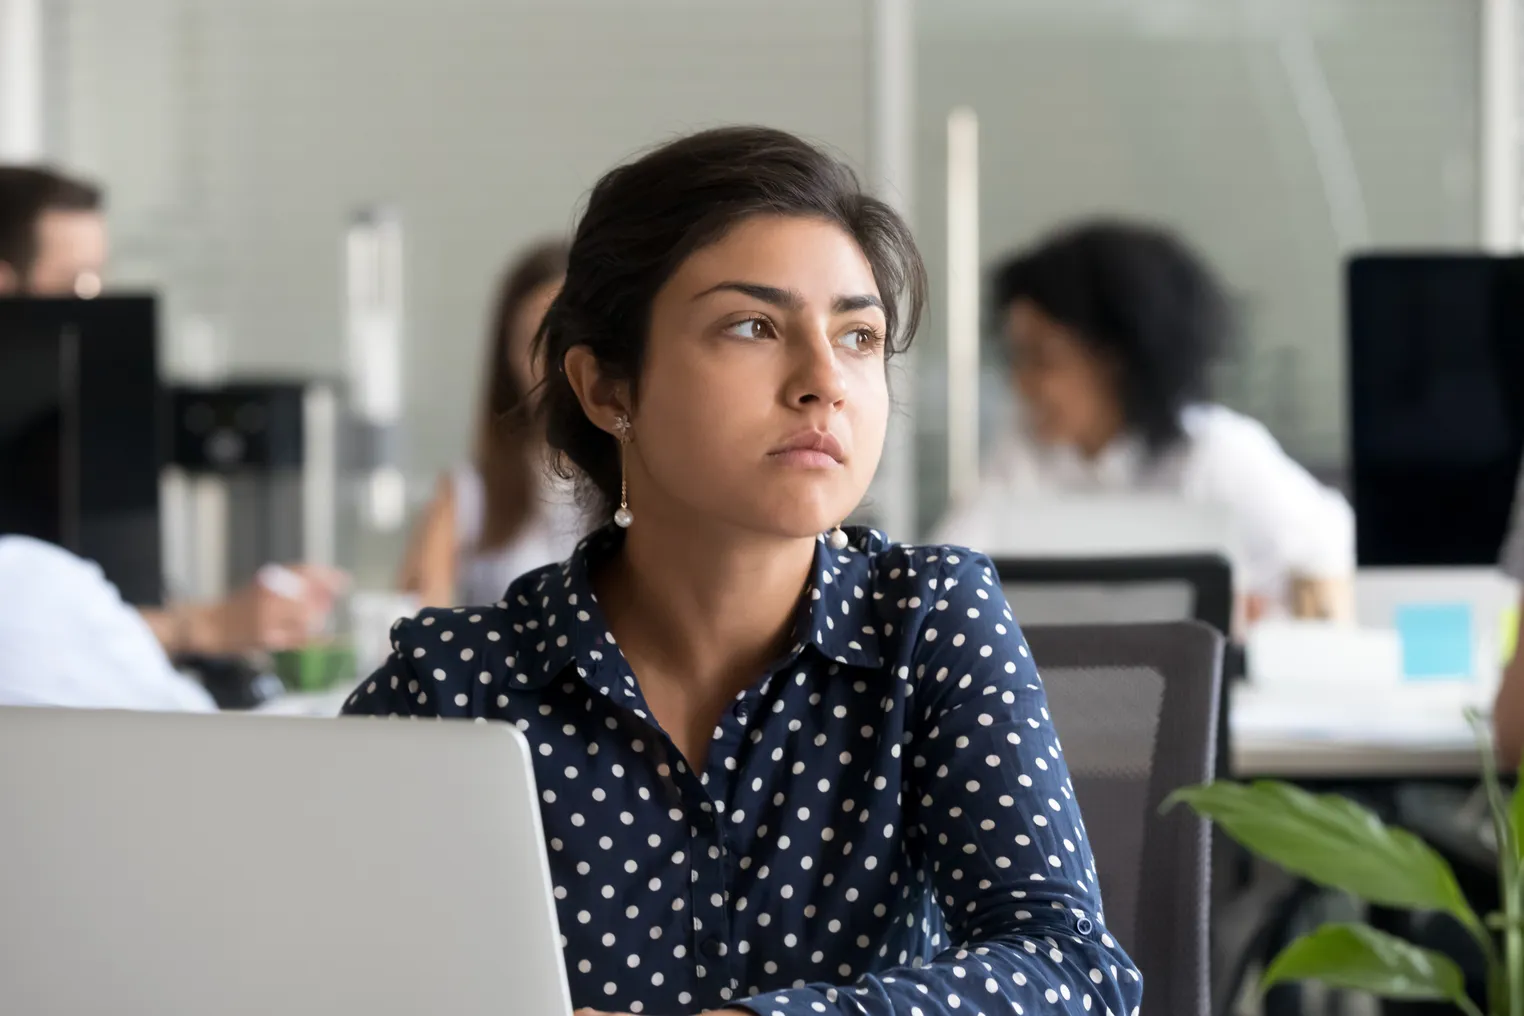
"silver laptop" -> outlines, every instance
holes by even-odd
[[[241,1014],[407,1016],[416,1014],[566,1016],[571,1012],[528,747],[520,732],[507,725],[346,719],[330,720],[0,708],[0,1012],[40,1016]]]

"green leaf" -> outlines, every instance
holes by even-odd
[[[1297,875],[1379,905],[1450,913],[1478,935],[1487,934],[1467,902],[1448,863],[1421,839],[1404,830],[1385,826],[1374,813],[1336,795],[1317,796],[1280,781],[1259,781],[1249,785],[1225,782],[1181,789],[1166,800],[1165,809],[1181,801],[1214,822],[1243,846]]]
[[[1261,983],[1262,990],[1284,982],[1312,980],[1337,988],[1361,991],[1392,999],[1447,1001],[1474,1012],[1465,991],[1464,977],[1458,966],[1445,955],[1424,949],[1361,924],[1329,924],[1291,943],[1270,965]]]

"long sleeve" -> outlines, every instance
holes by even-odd
[[[1200,485],[1195,495],[1225,506],[1233,516],[1246,560],[1245,589],[1278,598],[1284,595],[1288,576],[1316,579],[1344,578],[1354,573],[1354,513],[1342,495],[1322,484],[1282,449],[1262,424],[1217,406],[1200,409],[1192,420],[1194,485]]]
[[[970,1016],[975,1013],[1099,1013],[1132,1016],[1140,1005],[1142,982],[1127,956],[1105,930],[1090,849],[1037,671],[986,557],[954,550],[945,552],[932,595],[939,596],[917,636],[915,717],[903,793],[953,946],[928,963],[865,976],[850,986],[815,985],[753,997],[740,1005],[764,1016],[812,1016],[824,1012],[893,1016]]]

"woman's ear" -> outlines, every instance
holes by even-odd
[[[577,345],[566,352],[563,363],[565,375],[578,399],[585,414],[593,424],[613,436],[619,433],[616,421],[621,417],[632,418],[629,383],[622,381],[615,381],[605,377],[595,356],[587,345]]]

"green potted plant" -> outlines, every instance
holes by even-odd
[[[1179,790],[1163,805],[1167,809],[1182,802],[1210,820],[1250,851],[1309,881],[1384,907],[1442,912],[1453,916],[1480,943],[1489,964],[1488,1016],[1524,1016],[1524,902],[1521,898],[1520,869],[1524,854],[1524,789],[1505,802],[1487,725],[1472,714],[1471,721],[1478,733],[1484,784],[1496,833],[1502,912],[1479,916],[1464,897],[1451,866],[1422,839],[1403,829],[1387,826],[1374,813],[1338,795],[1316,795],[1281,781],[1259,781],[1249,784],[1223,781]],[[1290,944],[1267,966],[1261,988],[1294,981],[1317,981],[1335,988],[1364,991],[1384,998],[1448,1002],[1469,1016],[1485,1016],[1465,992],[1463,973],[1451,958],[1358,923],[1329,923]]]

